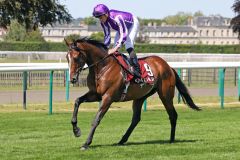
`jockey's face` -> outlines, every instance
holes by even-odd
[[[99,20],[103,23],[105,23],[107,21],[108,15],[106,14],[102,15],[99,17]]]

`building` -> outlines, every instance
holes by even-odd
[[[148,39],[149,43],[158,44],[198,44],[221,45],[230,45],[239,44],[238,36],[237,33],[233,33],[232,29],[229,27],[231,18],[226,18],[219,16],[211,16],[207,17],[201,16],[203,17],[196,17],[189,20],[188,24],[184,26],[174,26],[164,25],[158,26],[154,23],[150,23],[150,24],[146,26],[142,26],[140,31],[142,36]],[[62,42],[65,37],[71,34],[77,34],[83,37],[87,37],[94,33],[99,32],[103,32],[100,24],[93,26],[88,26],[83,23],[83,19],[80,18],[75,20],[69,24],[57,24],[53,26],[47,26],[43,28],[40,28],[42,35],[46,41],[57,42]],[[7,32],[0,29],[0,38]],[[114,40],[115,32],[111,32],[112,39],[112,43]]]
[[[53,26],[48,26],[40,29],[42,33],[42,35],[46,41],[55,42],[62,42],[64,38],[65,37],[72,34],[76,34],[81,36],[82,37],[87,37],[91,36],[92,33],[102,32],[102,28],[101,28],[100,24],[96,25],[85,25],[82,20],[83,19],[77,19],[72,22],[73,23],[67,24],[57,24]],[[112,35],[113,36],[114,36],[113,32]]]
[[[232,29],[230,27],[230,18],[224,18],[220,16],[212,16],[210,17],[196,17],[193,19],[189,20],[189,21],[188,25],[184,26],[165,26],[167,25],[158,26],[151,24],[147,26],[145,26],[142,32],[144,36],[147,36],[150,42],[150,43],[165,44],[198,44],[221,45],[230,45],[239,44],[238,36],[237,33],[233,33]]]

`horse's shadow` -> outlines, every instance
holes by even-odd
[[[174,143],[170,143],[169,140],[149,140],[151,141],[137,142],[129,142],[123,145],[115,144],[109,144],[99,145],[95,145],[91,146],[91,148],[106,147],[110,147],[115,146],[119,147],[126,146],[144,145],[159,144],[169,144],[184,143],[194,143],[200,140],[175,140],[175,142]]]

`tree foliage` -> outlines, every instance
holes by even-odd
[[[193,16],[194,17],[204,16],[203,12],[202,11],[198,11],[194,13]]]
[[[39,29],[35,29],[37,30],[31,31],[26,33],[26,37],[24,41],[29,42],[45,42],[44,38],[43,38],[41,33]]]
[[[170,16],[165,17],[163,20],[166,24],[171,25],[186,25],[188,21],[189,18],[192,18],[192,14],[190,13],[178,12],[176,15]]]
[[[83,22],[84,20],[84,24],[89,25],[96,25],[97,23],[96,18],[91,17],[88,17],[84,18]]]
[[[154,24],[155,23],[157,25],[161,25],[163,21],[164,20],[158,19],[146,19],[138,18],[139,20],[139,22],[141,26],[145,26],[149,24],[150,22],[150,24]]]
[[[101,42],[105,41],[104,40],[104,33],[102,32],[98,32],[96,33],[92,33],[90,37],[92,39],[97,40]]]
[[[238,33],[238,37],[240,40],[240,0],[235,0],[234,4],[233,4],[232,8],[236,15],[236,16],[232,18],[230,23],[231,27],[235,33]]]
[[[4,36],[4,40],[7,41],[22,41],[31,42],[43,42],[45,41],[40,32],[39,29],[38,29],[34,31],[26,32],[26,31],[25,27],[20,24],[15,20],[13,20],[8,28],[8,31],[6,35]]]
[[[141,26],[145,26],[149,24],[151,25],[155,25],[159,26],[163,24],[170,25],[184,25],[188,24],[189,17],[190,18],[201,16],[205,16],[204,15],[201,11],[198,11],[196,12],[192,14],[193,13],[178,12],[177,14],[165,17],[162,19],[144,19],[138,18]]]
[[[72,18],[71,16],[66,9],[64,5],[59,4],[58,0],[1,0],[0,3],[0,27],[2,27],[6,28],[10,25],[11,21],[11,20],[15,19],[21,24],[25,26],[27,31],[35,30],[37,29],[39,25],[44,26],[48,25],[49,24],[51,25],[57,22],[59,23],[70,22]]]
[[[14,19],[11,23],[10,28],[9,26],[7,34],[4,36],[4,40],[7,41],[24,41],[24,40],[26,36],[26,32],[25,28],[21,25],[15,20]]]
[[[68,41],[66,42],[73,42],[78,39],[80,38],[80,34],[71,34],[67,36],[64,38]]]

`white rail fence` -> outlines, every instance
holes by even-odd
[[[68,64],[66,63],[3,63],[1,64],[0,65],[0,72],[23,72],[23,106],[26,110],[26,98],[27,72],[32,71],[48,71],[50,72],[49,93],[49,114],[52,114],[52,107],[53,77],[53,72],[56,71],[66,71],[66,78],[68,81],[69,77],[69,71]],[[220,102],[223,109],[224,105],[224,89],[225,69],[228,68],[237,68],[238,70],[238,97],[240,101],[240,62],[168,62],[168,63],[172,68],[177,69],[179,75],[181,75],[181,70],[184,69],[199,69],[214,68],[219,70],[219,95],[221,98]],[[67,84],[66,82],[66,99],[68,102],[69,98],[69,80]],[[146,110],[146,106],[144,106],[145,111]]]

